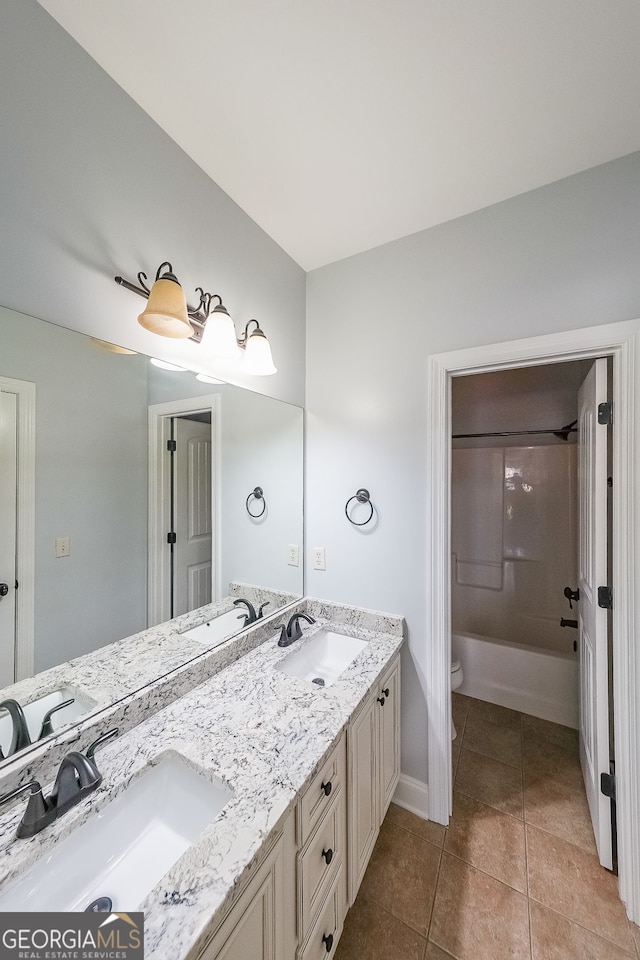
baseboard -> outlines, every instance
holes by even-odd
[[[424,783],[401,773],[393,798],[393,802],[399,806],[409,811],[426,820],[429,819],[428,796],[428,786]]]
[[[578,703],[577,691],[571,690],[572,695],[563,700],[546,698],[539,690],[515,689],[482,679],[472,678],[468,681],[466,677],[458,692],[476,699],[485,701],[575,729],[579,728]]]

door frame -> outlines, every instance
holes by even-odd
[[[36,452],[35,418],[36,414],[36,384],[29,382],[0,376],[0,391],[17,394],[17,450],[16,577],[19,584],[16,597],[15,668],[15,679],[19,680],[32,676],[34,671],[35,595],[35,474]]]
[[[170,618],[171,575],[170,559],[166,546],[166,535],[170,528],[171,506],[171,470],[167,458],[163,455],[166,450],[166,442],[170,438],[171,418],[196,413],[209,412],[211,416],[212,540],[212,601],[219,599],[221,595],[221,548],[219,532],[219,520],[221,516],[221,399],[219,394],[210,394],[181,400],[151,405],[148,409],[149,468],[148,505],[148,628]]]
[[[640,512],[634,505],[640,491],[635,469],[640,460],[640,395],[635,388],[635,373],[640,366],[640,320],[632,320],[432,355],[427,358],[427,568],[427,607],[425,663],[428,723],[428,800],[429,818],[446,825],[452,809],[451,720],[450,515],[451,493],[451,383],[452,377],[612,355],[614,427],[613,440],[613,582],[614,586],[613,631],[614,713],[617,807],[619,891],[631,919],[640,923],[640,650],[633,639],[640,636],[640,582],[636,582],[640,567]]]

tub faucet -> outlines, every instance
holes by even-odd
[[[96,790],[102,781],[102,776],[94,760],[95,750],[114,737],[118,735],[118,729],[114,728],[104,734],[90,745],[85,754],[73,751],[66,755],[61,762],[53,789],[48,799],[44,797],[40,783],[34,780],[1,797],[0,806],[28,793],[29,798],[25,811],[16,831],[16,837],[20,839],[31,837],[40,832],[51,823],[57,820],[89,794]]]
[[[282,624],[278,645],[282,647],[287,647],[302,637],[302,631],[299,620],[303,619],[312,624],[316,622],[314,618],[304,613],[295,613],[290,619],[287,625]]]
[[[31,741],[28,730],[27,722],[22,708],[18,701],[14,699],[6,699],[0,703],[0,709],[6,710],[10,715],[13,729],[11,741],[8,752],[6,756],[8,757],[25,748],[31,745]],[[0,748],[0,759],[6,759],[1,749]]]

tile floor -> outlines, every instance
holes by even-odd
[[[459,734],[453,744],[454,808],[448,829],[423,820],[392,804],[386,817],[356,901],[348,915],[335,960],[602,960],[640,960],[640,929],[629,922],[617,893],[617,879],[598,864],[581,775],[576,731],[454,693],[454,719]]]

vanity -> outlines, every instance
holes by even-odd
[[[0,796],[39,783],[47,804],[71,754],[85,754],[99,742],[90,788],[42,829],[15,838],[27,804],[26,796],[0,807],[0,911],[81,911],[99,901],[101,910],[144,912],[145,957],[163,960],[312,960],[334,956],[348,907],[353,904],[399,775],[400,653],[404,635],[403,618],[303,597],[303,410],[229,383],[201,384],[189,373],[159,371],[143,356],[119,356],[103,342],[0,308],[3,343],[0,395],[18,395],[17,435],[33,442],[32,456],[19,469],[37,465],[37,484],[48,496],[20,501],[30,535],[16,545],[17,575],[2,573],[9,586],[0,611],[16,624],[15,663],[2,664],[3,698],[40,712],[30,723],[27,746],[12,744],[11,714],[1,710]],[[204,460],[211,463],[210,490],[203,498],[212,519],[211,557],[204,573],[193,579],[204,598],[181,611],[173,568],[175,538],[168,491],[170,435],[185,420],[210,426]],[[313,619],[285,649],[277,641],[296,613]],[[60,457],[56,437],[58,410],[65,409],[65,446],[74,456]],[[73,403],[67,404],[63,386],[74,382]]]
[[[257,628],[261,641],[217,672],[104,747],[98,756],[103,783],[92,795],[47,829],[26,841],[13,838],[24,804],[15,804],[0,818],[0,909],[36,909],[36,903],[20,905],[20,880],[33,870],[37,881],[46,884],[46,862],[84,832],[88,838],[98,820],[108,820],[110,804],[122,803],[116,822],[126,825],[146,801],[129,802],[153,777],[167,775],[167,783],[186,783],[185,794],[175,793],[172,807],[186,810],[184,821],[196,823],[191,804],[202,789],[205,807],[214,813],[171,864],[136,903],[113,901],[113,910],[143,910],[145,917],[145,955],[160,960],[211,960],[242,957],[302,960],[334,956],[348,906],[354,901],[399,774],[400,651],[403,641],[403,619],[305,598]],[[296,657],[324,633],[365,643],[346,664],[318,659],[310,665],[327,678],[322,686],[296,674]],[[304,626],[302,638],[286,649],[278,646],[279,626],[297,611],[313,616],[315,623]],[[159,797],[165,792],[152,785],[144,797]],[[70,909],[54,902],[47,909]],[[238,646],[241,637],[226,642]],[[171,810],[157,815],[171,818]]]

